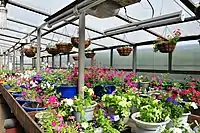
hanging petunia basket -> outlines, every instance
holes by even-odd
[[[79,38],[77,37],[72,37],[71,40],[72,45],[77,48],[78,48],[79,42]],[[85,49],[89,47],[91,43],[91,41],[89,40],[85,40]]]
[[[73,46],[71,43],[58,43],[57,45],[56,43],[57,50],[58,48],[59,53],[68,53],[72,50]]]
[[[71,57],[75,60],[73,61],[78,61],[79,57],[78,59],[78,55],[74,56]]]
[[[133,49],[130,47],[119,47],[121,48],[117,48],[117,50],[120,56],[129,56]]]
[[[164,44],[159,44],[157,47],[160,52],[163,53],[172,53],[174,50],[176,46],[176,44],[170,43],[162,43]]]
[[[111,0],[115,2],[122,7],[128,6],[139,2],[142,0]]]
[[[54,55],[56,55],[60,53],[60,51],[56,48],[46,48],[46,50],[49,54]]]
[[[90,53],[85,53],[86,58],[92,58],[97,54],[92,52]]]
[[[30,57],[34,57],[36,55],[37,49],[36,47],[30,46],[29,47],[25,47],[23,50],[26,56],[32,58]]]

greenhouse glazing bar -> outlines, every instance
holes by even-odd
[[[22,45],[21,50],[20,54],[21,52],[20,61],[20,70],[23,74],[24,70],[24,65],[23,67],[24,63],[24,53],[22,52],[23,48],[23,46]]]
[[[12,72],[15,73],[15,69],[16,59],[15,61],[16,54],[15,47],[13,47],[13,57],[12,68]]]
[[[40,60],[41,54],[40,50],[41,46],[41,30],[39,27],[37,30],[37,52],[36,57],[37,55],[36,62],[36,72],[39,72],[40,70],[41,61]]]

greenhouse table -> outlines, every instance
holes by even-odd
[[[14,114],[21,125],[24,129],[26,133],[43,133],[43,132],[37,124],[31,117],[21,106],[9,92],[1,85],[0,86],[0,92],[2,93],[3,97],[11,109],[13,114]]]

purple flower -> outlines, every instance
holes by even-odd
[[[168,97],[166,101],[166,102],[170,102],[176,105],[180,105],[179,104],[176,100],[171,97]]]
[[[111,115],[110,118],[111,121],[115,121],[114,116],[115,115]]]

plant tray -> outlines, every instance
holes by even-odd
[[[86,58],[93,58],[96,54],[97,53],[85,53]]]
[[[120,56],[129,56],[132,51],[132,48],[118,48],[117,50]]]
[[[73,46],[71,43],[58,43],[57,45],[56,43],[57,50],[58,48],[59,53],[68,53],[72,50]]]
[[[71,40],[72,45],[77,48],[78,48],[79,42],[79,38],[77,37],[72,37]],[[91,41],[90,40],[86,40],[85,43],[85,49],[89,47],[91,43]]]
[[[176,46],[176,44],[168,43],[164,43],[159,45],[158,46],[158,50],[162,53],[172,53],[174,50]]]

